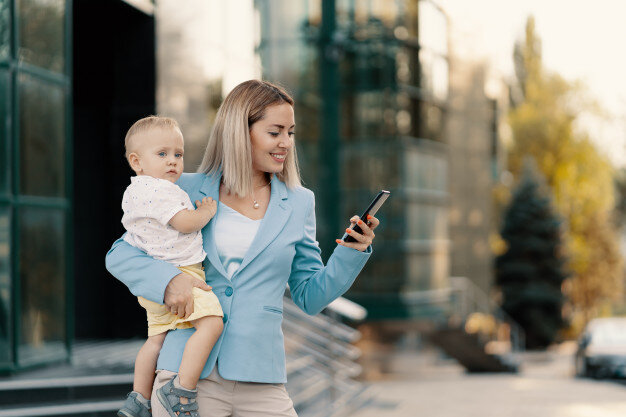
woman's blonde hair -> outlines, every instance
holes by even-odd
[[[223,176],[223,182],[229,193],[234,193],[241,197],[249,196],[252,191],[252,159],[250,129],[252,125],[264,117],[266,109],[271,106],[286,103],[293,106],[294,102],[290,95],[281,87],[266,81],[258,80],[249,80],[238,85],[227,95],[217,113],[215,121],[204,155],[203,159],[198,171],[207,174],[214,174],[221,169]],[[290,188],[301,185],[295,146],[291,146],[285,159],[283,171],[275,175]]]

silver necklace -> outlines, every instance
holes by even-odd
[[[259,205],[255,197],[254,192],[254,186],[252,191],[253,203],[253,207],[254,209],[258,209],[259,207]],[[271,181],[269,182],[263,186],[258,189],[260,189],[264,188],[269,185],[270,185]]]

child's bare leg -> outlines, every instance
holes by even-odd
[[[196,388],[201,372],[211,351],[221,334],[223,329],[223,321],[222,317],[214,316],[206,316],[190,322],[196,330],[186,343],[179,371],[179,378],[180,384],[183,388],[191,390]]]
[[[150,399],[155,375],[157,362],[160,351],[167,333],[165,332],[160,334],[148,337],[148,338],[137,355],[135,363],[133,390],[143,395],[145,399]]]

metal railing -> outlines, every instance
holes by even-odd
[[[335,417],[349,415],[350,411],[357,407],[369,398],[366,385],[354,379],[361,371],[361,366],[355,362],[360,355],[360,350],[351,344],[361,338],[360,332],[342,323],[342,318],[354,322],[362,320],[367,315],[364,308],[348,300],[341,298],[332,303],[323,313],[312,317],[302,311],[286,295],[283,310],[284,314],[283,327],[287,357],[287,367],[288,379],[287,388],[300,417],[331,416]]]

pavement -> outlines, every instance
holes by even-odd
[[[371,383],[375,396],[365,408],[351,414],[351,417],[511,417],[626,417],[626,385],[611,381],[599,381],[574,377],[573,356],[575,345],[567,343],[545,352],[526,353],[522,355],[522,371],[517,374],[468,374],[452,360],[444,359],[435,351],[418,353],[405,352],[396,354],[385,379]]]

